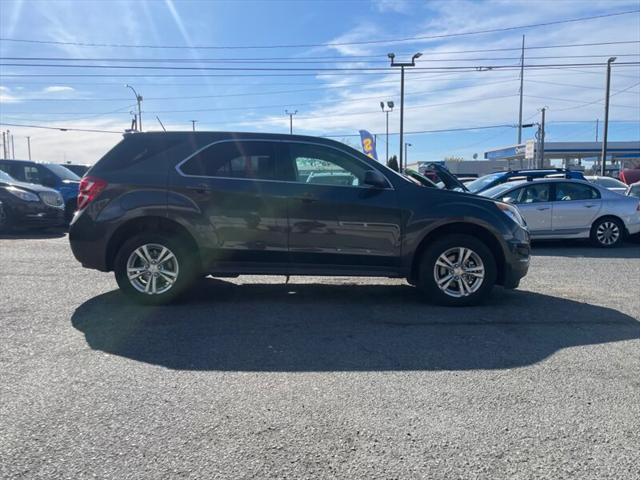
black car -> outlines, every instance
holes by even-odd
[[[0,230],[7,230],[14,227],[34,227],[43,228],[64,226],[65,220],[65,206],[61,194],[52,189],[35,184],[19,182],[0,169],[0,201],[2,205],[2,211],[0,215]]]
[[[293,135],[216,132],[155,132],[129,134],[94,166],[81,181],[77,213],[70,227],[70,244],[75,257],[86,267],[114,273],[121,290],[145,304],[167,303],[185,290],[197,277],[208,274],[224,277],[251,274],[350,276],[354,275],[405,278],[436,302],[449,305],[470,305],[485,299],[495,283],[514,289],[529,268],[529,234],[516,207],[474,195],[424,187],[345,145],[328,139]],[[349,185],[307,182],[320,174],[353,176]]]

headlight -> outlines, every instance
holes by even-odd
[[[30,202],[37,202],[40,200],[38,196],[34,194],[20,189],[15,187],[9,187],[5,189],[13,195],[25,201]]]
[[[506,203],[500,202],[495,202],[496,206],[514,221],[523,227],[526,227],[526,223],[524,219],[517,208],[517,207],[511,205]]]

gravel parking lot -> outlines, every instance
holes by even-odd
[[[82,269],[72,256],[63,235],[0,236],[0,318],[2,326],[0,357],[0,478],[350,478],[522,478],[638,479],[640,450],[640,245],[605,251],[574,243],[537,245],[530,272],[517,291],[496,290],[489,305],[452,310],[427,304],[404,281],[360,278],[332,279],[293,277],[287,286],[283,277],[242,277],[231,280],[204,279],[182,304],[164,307],[141,307],[130,304],[118,292],[112,275]]]

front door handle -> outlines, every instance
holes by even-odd
[[[199,183],[201,184],[187,186],[186,188],[190,190],[194,190],[199,193],[209,193],[211,189],[210,188],[208,184],[204,183]]]
[[[311,203],[317,201],[317,198],[313,195],[310,193],[306,193],[301,196],[296,198],[299,200],[303,202],[304,203]]]
[[[592,208],[596,207],[596,205],[584,205],[585,208]]]
[[[537,210],[539,211],[543,211],[548,210],[551,208],[549,207],[538,207]]]

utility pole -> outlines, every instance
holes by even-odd
[[[611,64],[615,61],[617,57],[610,57],[607,62],[606,90],[605,105],[605,113],[603,133],[603,137],[601,159],[601,175],[605,177],[606,167],[607,143],[608,139],[609,108],[610,92]]]
[[[2,131],[2,135],[3,153],[3,159],[7,159],[7,148],[6,139],[6,135],[4,131]]]
[[[520,69],[520,83],[519,106],[519,111],[518,134],[518,139],[517,144],[520,145],[522,141],[522,125],[523,103],[523,91],[524,69],[525,41],[525,35],[523,35],[522,38],[521,64]]]
[[[290,112],[287,110],[285,110],[285,113],[289,116],[290,124],[290,134],[294,133],[293,132],[293,126],[292,128],[293,122],[293,117],[298,111],[296,110],[292,112]]]
[[[32,159],[31,154],[30,140],[30,136],[27,136],[26,139],[27,139],[28,153],[28,159],[30,160]]]
[[[195,123],[198,121],[196,120],[190,120],[192,124],[192,130],[193,132],[197,131],[195,129]]]
[[[132,90],[136,98],[138,110],[137,123],[137,130],[141,132],[142,132],[142,122],[141,107],[141,103],[143,99],[143,97],[136,92],[136,90],[130,85],[128,84],[124,86]]]
[[[596,119],[595,137],[595,141],[598,142],[598,137],[599,123],[599,119]]]
[[[411,62],[395,62],[395,53],[389,53],[388,56],[391,61],[390,67],[401,67],[401,93],[400,116],[399,151],[400,149],[399,167],[399,171],[403,172],[403,151],[402,147],[403,143],[403,133],[404,111],[404,71],[405,67],[415,67],[415,60],[422,56],[422,53],[418,52],[412,56]]]
[[[539,164],[539,168],[544,168],[544,158],[545,136],[545,115],[547,107],[543,107],[541,111],[542,117],[541,116],[540,132],[539,141],[540,141]]]
[[[386,157],[385,166],[389,159],[389,112],[393,111],[394,105],[394,101],[387,101],[386,104],[389,110],[385,110],[385,103],[381,101],[380,104],[382,110],[386,115]]]
[[[11,154],[11,158],[15,160],[15,151],[14,136],[12,133],[10,136]]]

